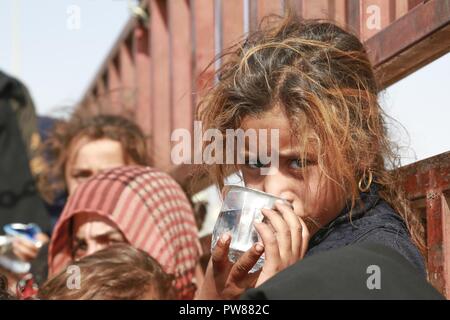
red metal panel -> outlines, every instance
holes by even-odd
[[[285,0],[284,3],[284,11],[286,12],[290,11],[289,12],[295,13],[300,17],[302,17],[302,0]]]
[[[395,15],[396,19],[397,19],[407,13],[409,9],[409,0],[395,0]]]
[[[250,0],[249,16],[250,26],[250,31],[254,31],[259,27],[261,22],[264,17],[273,14],[278,15],[282,15],[284,11],[285,7],[283,1],[259,0]]]
[[[344,27],[348,26],[347,25],[347,0],[335,0],[334,2],[334,6],[332,16],[329,17],[333,19],[332,20],[336,22],[339,26]]]
[[[395,0],[395,18],[398,19],[419,4],[425,2],[425,0]]]
[[[259,21],[266,16],[272,14],[280,15],[283,14],[284,8],[283,3],[282,1],[264,0],[259,0],[257,1],[257,5],[258,17]]]
[[[135,42],[134,40],[135,48],[136,73],[137,91],[136,120],[139,125],[147,136],[151,135],[152,121],[151,96],[151,75],[150,73],[151,63],[149,41],[149,33],[147,29],[143,27],[137,27],[134,32]],[[153,150],[151,143],[151,139],[147,139],[149,150]]]
[[[425,198],[425,203],[427,231],[427,262],[428,276],[431,283],[441,292],[450,298],[450,277],[449,273],[450,267],[450,212],[447,201],[444,194],[450,195],[450,151],[443,154],[433,157],[411,164],[400,169],[400,173],[403,178],[402,183],[406,192],[411,200],[419,200]]]
[[[360,5],[359,0],[348,0],[347,3],[346,17],[348,30],[359,37],[360,35],[361,24],[360,13]]]
[[[443,264],[444,265],[443,270],[443,276],[445,283],[444,288],[444,292],[449,300],[450,298],[450,202],[449,204],[450,198],[450,191],[448,191],[441,196],[442,212],[443,237],[443,255],[444,259]]]
[[[172,59],[172,113],[173,129],[183,128],[191,130],[193,125],[192,72],[192,35],[190,6],[187,0],[181,0],[176,2],[172,1],[168,1],[169,9],[169,17],[171,39]]]
[[[152,61],[158,61],[152,64],[151,75],[152,97],[153,122],[152,129],[152,153],[155,166],[164,169],[170,164],[170,145],[171,123],[171,95],[170,84],[171,80],[170,73],[170,47],[167,9],[165,0],[150,0],[151,24],[151,53]]]
[[[428,0],[395,0],[395,19],[397,19],[404,15],[409,11],[415,7],[424,2]]]
[[[404,177],[402,182],[407,193],[412,200],[425,196],[428,190],[450,190],[450,151],[442,154],[405,166],[400,169],[401,175]],[[435,172],[434,178],[432,180],[430,174],[432,170]]]
[[[302,3],[302,14],[303,18],[308,19],[329,19],[334,17],[334,1],[326,0],[317,0],[313,1],[303,0]]]
[[[427,192],[426,202],[427,224],[427,239],[428,259],[427,263],[428,277],[431,284],[438,290],[445,295],[446,280],[444,276],[444,270],[445,260],[449,258],[444,256],[444,252],[443,233],[444,229],[443,220],[443,210],[444,200],[441,191],[432,189]],[[432,180],[435,176],[435,171],[429,172]]]
[[[444,279],[444,288],[443,292],[449,300],[450,298],[450,214],[449,199],[450,193],[448,190],[447,195],[443,194],[442,193],[441,198],[442,228],[442,255],[444,260],[443,262],[443,272],[440,276]]]
[[[249,0],[249,31],[251,32],[257,30],[257,29],[259,25],[258,6],[258,0]]]
[[[103,77],[99,77],[101,78],[97,79],[96,86],[96,104],[98,105],[98,109],[100,113],[106,112],[105,111],[105,107],[107,103],[106,90],[106,86]]]
[[[127,40],[120,45],[119,53],[120,65],[121,86],[121,90],[123,106],[123,112],[129,115],[133,115],[133,112],[135,108],[135,103],[136,99],[135,94],[136,88],[135,67],[132,55],[132,39]]]
[[[87,101],[88,107],[91,111],[91,114],[95,114],[96,115],[100,113],[101,111],[98,104],[96,102],[96,96],[92,91],[92,93],[88,95]]]
[[[91,82],[87,90],[86,91],[85,96],[81,99],[80,104],[86,99],[88,94],[94,91],[94,87],[97,85],[98,79],[104,77],[108,78],[108,66],[112,60],[117,59],[120,46],[127,38],[129,38],[131,33],[135,26],[136,22],[135,18],[130,18],[119,36],[115,42],[112,48],[98,70],[94,78]],[[109,106],[108,104],[108,109],[110,109]]]
[[[222,2],[222,7],[223,35],[223,48],[226,49],[237,42],[243,38],[244,27],[243,24],[244,20],[243,11],[243,6],[244,0],[227,0]]]
[[[210,65],[214,58],[214,1],[208,0],[196,0],[190,3],[192,10],[194,13],[194,37],[195,41],[194,50],[194,62],[195,96],[195,101],[199,101],[199,96],[205,88],[213,83],[214,73],[213,65]]]
[[[120,92],[121,88],[120,78],[117,64],[114,58],[113,60],[109,61],[107,74],[108,80],[108,92],[107,94],[109,98],[109,105],[105,107],[105,112],[115,114],[119,114],[121,111],[121,103],[122,101]]]
[[[378,79],[383,88],[397,81],[411,73],[427,63],[441,56],[450,50],[450,0],[430,0],[415,7],[405,15],[366,41],[366,45],[370,58],[376,69]]]

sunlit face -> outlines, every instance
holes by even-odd
[[[328,179],[322,174],[317,163],[317,156],[314,151],[306,151],[306,159],[302,159],[302,153],[298,149],[298,144],[290,131],[290,127],[287,117],[277,107],[256,118],[252,117],[245,117],[241,124],[241,129],[267,129],[269,133],[271,129],[279,129],[279,163],[278,168],[271,166],[270,171],[271,175],[262,175],[260,168],[263,164],[247,164],[240,166],[246,186],[278,196],[291,202],[296,213],[303,218],[311,230],[311,235],[318,230],[312,222],[319,226],[323,226],[335,219],[344,206],[345,200],[339,189]],[[271,140],[258,139],[258,150]],[[250,157],[248,147],[246,153]]]
[[[110,220],[97,214],[87,213],[81,213],[74,216],[73,220],[72,249],[72,255],[74,259],[78,259],[117,243],[123,243],[127,241],[124,236]]]
[[[69,194],[73,193],[77,186],[84,181],[102,171],[125,165],[125,159],[123,150],[120,142],[109,139],[102,139],[90,141],[85,139],[79,139],[71,149],[65,169],[65,178]]]

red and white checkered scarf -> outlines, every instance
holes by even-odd
[[[195,268],[200,253],[197,229],[193,212],[189,202],[181,187],[167,174],[153,168],[133,166],[116,168],[99,174],[78,187],[76,191],[70,197],[58,222],[55,227],[49,247],[49,274],[53,275],[63,269],[71,260],[71,238],[70,222],[73,216],[82,212],[95,213],[107,218],[116,225],[130,244],[146,252],[160,263],[165,271],[175,275],[176,279],[175,284],[180,299],[192,299],[195,289],[193,285]]]

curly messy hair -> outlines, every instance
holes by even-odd
[[[121,116],[113,115],[101,115],[84,117],[78,114],[74,114],[69,121],[61,120],[57,122],[43,148],[46,158],[50,159],[50,164],[45,167],[39,179],[39,188],[47,201],[51,202],[56,192],[66,189],[65,176],[66,165],[75,146],[81,138],[87,138],[88,140],[109,139],[120,142],[126,158],[125,159],[126,164],[133,164],[146,166],[150,164],[145,135],[138,126],[132,121]]]
[[[40,299],[57,300],[90,300],[94,299],[109,300],[136,300],[150,298],[161,300],[173,299],[174,295],[173,283],[174,277],[164,272],[159,263],[145,252],[126,244],[116,244],[74,262],[46,282],[39,291]],[[73,274],[71,267],[76,267],[80,271],[78,288],[75,282],[73,288],[67,288]],[[146,296],[151,292],[151,297]]]
[[[2,274],[0,274],[0,300],[15,300],[15,298],[8,288],[8,281],[6,277]]]
[[[423,227],[411,209],[407,200],[398,183],[396,169],[399,165],[399,159],[392,144],[387,135],[386,122],[387,117],[378,103],[379,88],[365,48],[357,36],[330,22],[315,20],[302,20],[291,13],[283,17],[271,17],[244,41],[228,49],[221,58],[223,63],[217,74],[218,81],[208,92],[198,106],[197,118],[201,121],[204,131],[213,128],[218,129],[225,137],[226,129],[238,129],[246,116],[256,117],[278,106],[289,120],[293,137],[298,141],[301,154],[313,145],[318,155],[318,165],[323,175],[335,183],[351,202],[352,208],[360,198],[358,183],[369,172],[373,173],[374,180],[379,186],[379,193],[405,220],[413,240],[419,249],[424,252]],[[207,165],[207,170],[218,186],[222,189],[224,178],[237,169],[236,165],[218,165]],[[303,133],[313,132],[312,139]],[[224,154],[227,147],[224,142]]]

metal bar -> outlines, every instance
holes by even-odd
[[[172,61],[171,66],[172,100],[172,129],[182,128],[191,130],[193,122],[192,83],[192,59],[191,20],[189,3],[185,0],[175,2],[173,1],[168,1],[169,15],[169,22],[171,38],[171,43]]]
[[[334,17],[334,1],[326,0],[316,0],[314,1],[303,1],[302,14],[303,18],[308,19],[328,19]]]
[[[150,49],[152,61],[158,62],[152,64],[151,73],[151,89],[154,94],[152,94],[152,110],[153,114],[152,121],[152,137],[153,157],[154,165],[161,169],[166,169],[170,164],[170,145],[171,123],[171,100],[170,65],[171,61],[170,42],[170,37],[168,25],[167,1],[163,0],[150,0],[151,20],[151,39],[150,37],[151,45]]]
[[[426,216],[427,268],[429,281],[434,287],[450,299],[450,211],[448,205],[448,201],[445,196],[450,194],[450,151],[409,165],[399,169],[399,172],[402,177],[402,184],[405,191],[415,207],[421,206],[422,199],[424,199]]]
[[[354,34],[359,37],[360,35],[361,26],[360,11],[360,5],[359,0],[348,0],[347,3],[347,10],[346,14],[347,18],[347,29]]]
[[[258,0],[248,0],[250,1],[249,6],[249,23],[250,21],[249,28],[250,28],[249,31],[252,32],[257,30],[258,28],[259,21],[258,16]]]
[[[423,160],[417,162],[400,168],[400,174],[403,178],[402,183],[406,192],[410,197],[411,200],[424,197],[429,189],[438,189],[443,191],[450,190],[450,151],[442,154]],[[432,182],[428,173],[432,170],[436,171],[436,176]]]
[[[439,291],[445,295],[445,279],[443,276],[444,267],[443,244],[442,195],[439,190],[430,189],[427,193],[426,202],[427,226],[427,244],[428,258],[427,263],[428,279],[433,286]],[[429,173],[431,181],[436,176],[435,171],[430,171]]]
[[[222,52],[222,47],[223,43],[222,36],[223,35],[222,28],[222,0],[214,0],[214,42],[215,54],[214,65],[215,71],[219,70],[221,66],[221,60],[220,56]],[[216,76],[215,81],[216,83],[218,80]]]
[[[109,61],[108,66],[107,76],[108,82],[108,90],[107,94],[109,98],[109,107],[108,105],[105,112],[115,114],[120,114],[122,110],[121,109],[121,96],[120,92],[121,88],[120,78],[118,65],[118,61],[115,59]]]
[[[195,50],[194,57],[195,101],[197,102],[205,88],[211,85],[214,73],[213,69],[210,65],[214,58],[214,3],[210,0],[194,0],[192,4],[192,10],[194,13],[194,46]]]
[[[333,19],[338,25],[342,27],[346,27],[347,23],[347,0],[335,0],[334,2],[334,6]]]
[[[450,207],[449,203],[450,199],[450,190],[441,195],[441,202],[442,206],[441,210],[442,214],[443,240],[443,259],[444,257],[443,266],[443,276],[445,283],[444,288],[444,292],[447,298],[450,299]]]
[[[258,20],[259,22],[265,17],[272,14],[279,15],[283,14],[284,8],[284,4],[282,1],[264,0],[258,0],[258,4],[257,8],[258,12]]]
[[[122,92],[121,91],[124,112],[131,117],[134,116],[136,97],[135,69],[135,63],[134,59],[132,55],[132,46],[133,46],[131,34],[129,38],[121,44],[119,52],[120,66],[120,74],[121,78]]]
[[[222,2],[223,10],[223,18],[222,22],[223,28],[223,48],[226,49],[237,42],[238,40],[242,40],[244,33],[245,35],[244,24],[244,1],[248,6],[248,1],[238,0],[226,0]],[[245,23],[248,24],[248,21]]]
[[[147,137],[147,144],[150,151],[155,150],[151,144],[151,138],[150,138],[152,126],[151,83],[151,60],[149,43],[150,45],[150,36],[148,30],[143,26],[138,26],[134,31],[134,35],[136,71],[137,93],[137,101],[135,115],[136,121]]]
[[[121,44],[128,38],[133,31],[135,27],[137,22],[135,17],[131,17],[127,23],[123,30],[117,38],[107,56],[103,61],[95,75],[91,81],[81,101],[84,101],[87,96],[88,96],[89,92],[92,92],[96,84],[98,79],[108,72],[108,69],[110,61],[116,58],[118,54]]]
[[[97,81],[95,86],[96,90],[96,103],[98,106],[98,112],[103,113],[106,107],[107,103],[106,89],[106,85],[104,79],[104,77],[100,77]]]
[[[365,42],[371,60],[375,68],[377,76],[382,89],[405,77],[429,62],[436,59],[446,53],[450,51],[450,0],[432,0],[418,5],[380,32],[377,33]]]

